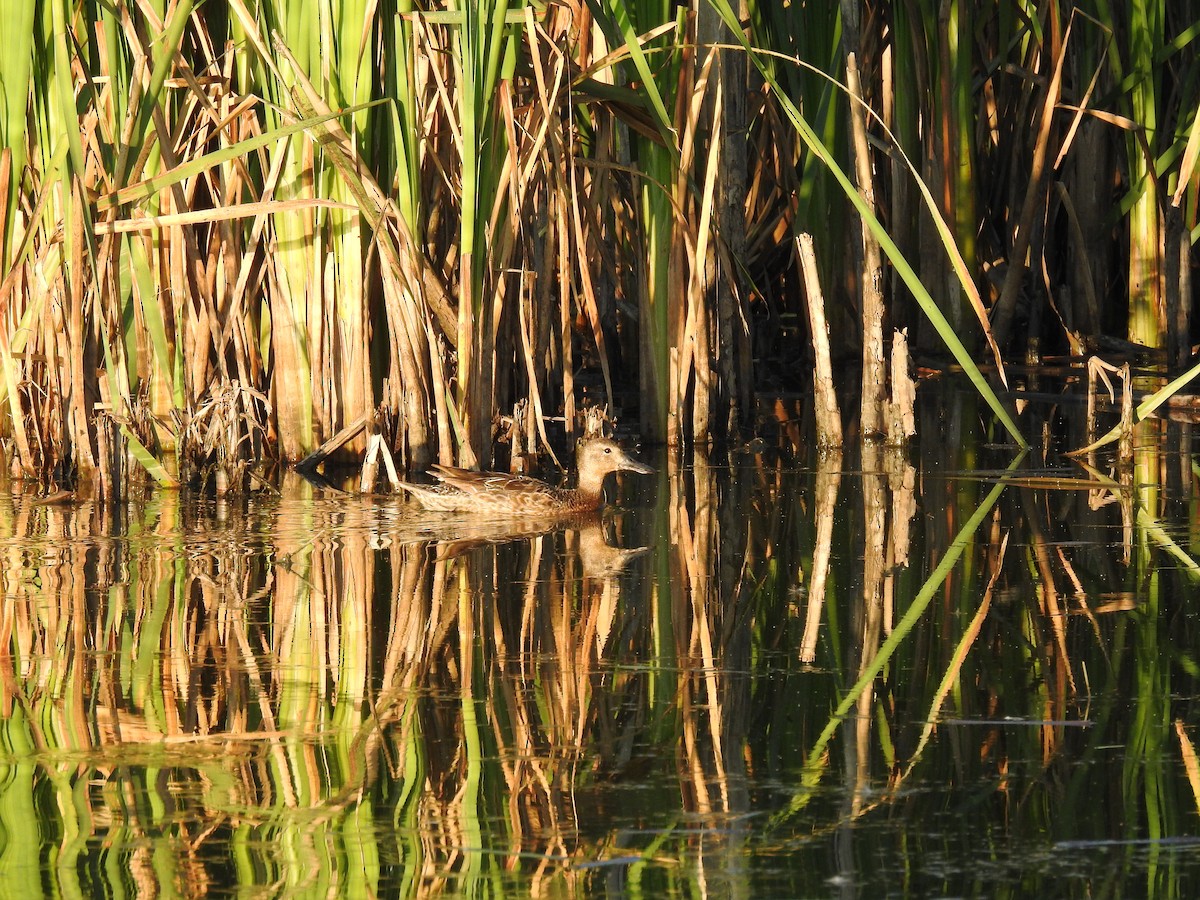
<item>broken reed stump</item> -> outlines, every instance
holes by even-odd
[[[806,305],[815,358],[814,373],[814,408],[818,447],[841,447],[843,442],[842,425],[834,386],[830,353],[828,325],[825,315],[824,300],[819,280],[812,238],[809,234],[797,235],[797,252],[804,281],[807,301]]]
[[[904,446],[910,437],[916,433],[915,418],[915,384],[910,372],[907,336],[907,329],[896,329],[893,334],[891,353],[891,398],[887,406],[887,445],[895,447]]]

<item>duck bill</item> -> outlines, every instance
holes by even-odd
[[[636,461],[630,458],[626,457],[622,464],[621,468],[626,471],[629,471],[641,474],[654,474],[655,470],[651,467]]]

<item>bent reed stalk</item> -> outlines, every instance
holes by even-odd
[[[270,0],[0,3],[15,34],[0,73],[6,113],[0,119],[0,439],[10,474],[120,497],[143,470],[165,485],[214,479],[220,491],[239,488],[262,463],[334,456],[353,462],[382,439],[405,466],[488,464],[498,442],[547,447],[577,433],[579,412],[592,405],[640,422],[644,436],[680,445],[733,434],[748,423],[747,381],[758,391],[806,391],[809,379],[794,235],[813,232],[835,355],[861,354],[863,292],[882,290],[888,329],[915,325],[918,353],[955,356],[1018,444],[1021,428],[974,361],[983,345],[1001,351],[1088,349],[1109,334],[1186,352],[1190,241],[1195,233],[1196,58],[1182,3],[1169,3],[1162,17],[1113,20],[1105,4],[950,7],[948,19],[835,0],[779,9],[759,4],[553,1],[536,8],[502,0],[425,8],[408,0],[321,0],[301,6]],[[876,278],[854,261],[863,244],[840,236],[855,215],[889,255]],[[856,85],[847,96],[842,38],[843,15],[857,14]],[[1088,177],[1110,180],[1107,197],[1082,183]]]

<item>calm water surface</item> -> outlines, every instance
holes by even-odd
[[[616,511],[551,530],[530,522],[521,529],[421,513],[402,500],[337,495],[288,477],[280,493],[234,504],[161,492],[118,510],[87,502],[38,506],[33,492],[0,486],[0,579],[4,593],[0,669],[0,891],[15,896],[598,896],[663,897],[1196,896],[1200,889],[1200,708],[1199,483],[1189,425],[1145,422],[1131,466],[1102,451],[1089,469],[1057,454],[1086,443],[1080,427],[1047,417],[1042,446],[1026,457],[976,438],[969,409],[937,406],[924,410],[917,447],[816,458],[781,437],[731,454],[655,459],[662,475],[625,479]]]

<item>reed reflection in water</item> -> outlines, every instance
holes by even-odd
[[[12,892],[212,894],[254,885],[266,893],[302,895],[525,893],[763,896],[885,889],[915,896],[977,885],[983,847],[992,883],[1084,895],[1106,879],[1140,893],[1182,889],[1198,872],[1177,849],[1200,838],[1195,813],[1196,618],[1188,523],[1198,521],[1195,478],[1167,455],[1118,472],[1019,463],[999,452],[991,475],[953,478],[960,446],[946,441],[914,463],[882,449],[848,461],[829,454],[798,470],[778,451],[665,460],[657,487],[624,499],[626,508],[561,524],[496,525],[419,512],[408,502],[319,493],[290,478],[279,496],[238,505],[157,493],[140,506],[40,505],[24,492],[0,492],[0,649],[0,879]]]

